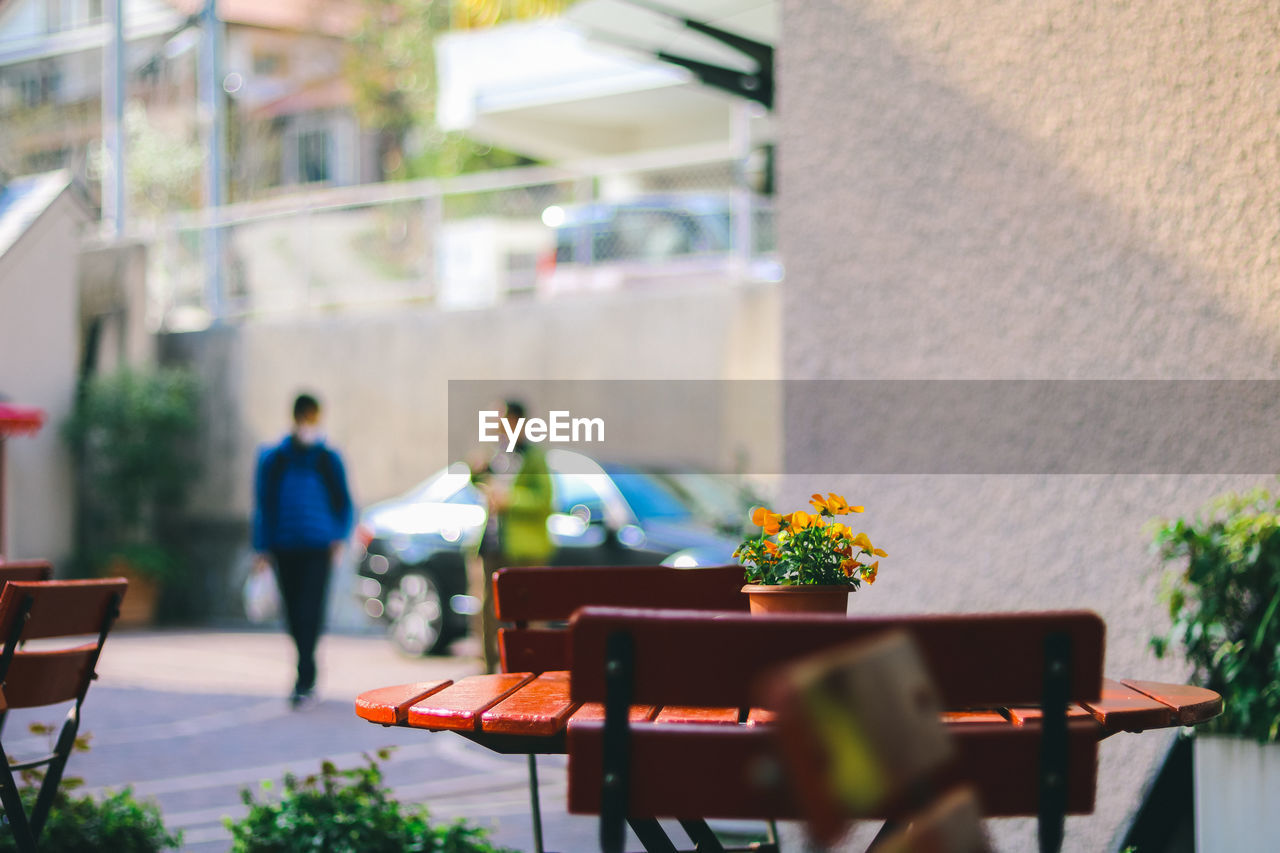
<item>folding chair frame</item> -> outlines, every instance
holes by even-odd
[[[118,616],[122,594],[117,592],[112,594],[100,628],[96,645],[90,655],[82,680],[52,752],[39,758],[13,764],[4,761],[0,774],[0,802],[20,853],[36,853],[38,839],[55,797],[67,762],[74,747],[80,723],[80,710],[91,681],[96,678],[96,666],[109,631]],[[7,703],[3,699],[3,688],[11,665],[21,643],[24,630],[35,598],[28,593],[20,600],[0,656],[0,702],[7,713]],[[47,767],[34,805],[29,816],[22,803],[14,773],[42,766]],[[1,741],[0,755],[6,755]]]

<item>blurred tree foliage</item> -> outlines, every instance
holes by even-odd
[[[434,122],[437,88],[434,42],[437,36],[449,30],[481,28],[512,20],[552,16],[561,12],[571,0],[361,0],[364,15],[352,40],[345,74],[355,90],[356,105],[362,124],[377,131],[380,171],[385,179],[450,176],[464,172],[530,163],[520,155],[481,144],[460,134],[442,132]]]
[[[126,140],[126,167],[130,209],[135,216],[158,217],[177,210],[194,208],[200,204],[205,154],[200,142],[191,138],[189,131],[162,127],[152,122],[143,106],[136,102],[128,105],[125,116]],[[100,149],[96,152],[100,170],[106,165],[101,161],[105,152]]]
[[[159,543],[158,526],[162,516],[179,509],[198,472],[191,447],[198,431],[199,379],[188,369],[166,368],[148,372],[124,370],[84,381],[71,414],[63,426],[64,439],[69,443],[77,469],[81,532],[75,560],[82,573],[98,573],[109,568],[114,560],[122,557],[137,571],[159,579],[179,574],[179,556]]]

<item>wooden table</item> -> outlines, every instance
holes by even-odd
[[[603,719],[603,707],[597,703],[577,704],[570,700],[568,672],[506,673],[384,687],[363,693],[356,701],[356,715],[370,722],[424,730],[454,732],[494,751],[506,754],[566,754],[567,733],[576,727],[598,727]],[[1098,741],[1116,733],[1194,725],[1222,713],[1222,698],[1212,691],[1190,686],[1129,679],[1106,679],[1100,701],[1069,706],[1068,717],[1073,730]],[[732,727],[746,741],[758,741],[765,750],[769,748],[772,713],[761,709],[720,709],[640,706],[632,709],[633,730],[641,740],[646,729],[681,726],[703,732],[707,726]],[[1035,726],[1041,716],[1039,708],[996,708],[944,714],[944,722],[953,733]],[[791,819],[795,816],[785,798],[762,796],[760,802],[772,802],[773,813],[761,814],[757,803],[726,804],[725,813],[707,816]],[[635,788],[659,784],[660,780],[635,781]],[[690,761],[699,758],[686,752]]]

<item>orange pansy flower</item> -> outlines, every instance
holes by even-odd
[[[765,534],[772,535],[779,531],[783,517],[779,514],[773,512],[764,507],[758,507],[754,511],[751,518],[753,523],[762,528]]]

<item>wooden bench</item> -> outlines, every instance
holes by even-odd
[[[51,754],[29,760],[4,763],[0,775],[0,799],[18,850],[27,853],[36,850],[38,839],[78,733],[80,711],[106,637],[117,616],[128,583],[124,578],[33,582],[9,581],[0,592],[0,636],[4,643],[0,656],[0,714],[11,708],[26,708],[73,702]],[[45,767],[43,779],[29,816],[21,801],[14,772]],[[68,646],[30,650],[22,647],[29,640],[52,640],[74,638]],[[7,754],[0,743],[0,756]]]
[[[626,821],[649,822],[656,818],[799,818],[795,788],[780,771],[778,735],[769,711],[750,710],[770,702],[760,677],[799,658],[901,628],[916,644],[947,712],[944,719],[958,750],[952,773],[977,792],[984,816],[1039,816],[1044,850],[1057,850],[1065,814],[1091,813],[1096,797],[1097,743],[1108,734],[1205,720],[1221,711],[1221,699],[1208,690],[1160,699],[1159,689],[1171,694],[1170,685],[1154,686],[1151,693],[1103,678],[1104,623],[1088,612],[989,614],[847,618],[836,616],[763,616],[587,607],[576,614],[571,625],[571,702],[605,703],[604,720],[573,716],[567,724],[570,812],[601,815],[602,848],[619,851]],[[696,706],[706,720],[668,726],[662,717],[636,720],[632,706]]]

